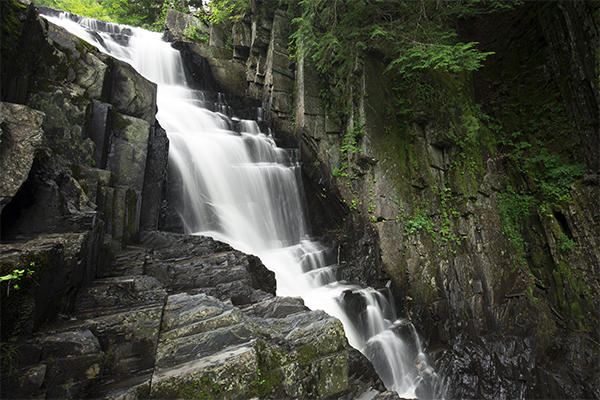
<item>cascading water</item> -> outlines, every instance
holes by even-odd
[[[59,17],[47,17],[51,22],[64,27],[76,35],[96,45],[103,51],[132,65],[137,71],[158,85],[158,120],[167,133],[170,143],[169,164],[181,177],[183,184],[183,207],[181,214],[187,233],[207,235],[226,242],[245,252],[258,255],[266,266],[276,273],[278,296],[301,296],[309,308],[324,310],[342,321],[350,344],[369,357],[388,389],[396,391],[402,397],[441,397],[438,377],[428,364],[413,326],[407,320],[397,320],[393,305],[385,295],[375,289],[348,285],[336,281],[335,266],[326,266],[320,244],[309,240],[303,211],[298,162],[295,152],[278,148],[271,136],[261,132],[256,121],[233,119],[224,103],[213,104],[208,111],[204,93],[188,89],[180,55],[157,33],[63,14]],[[347,313],[348,299],[360,298],[361,313]]]

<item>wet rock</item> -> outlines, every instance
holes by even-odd
[[[111,248],[115,251],[121,250],[124,246],[137,240],[137,236],[139,232],[140,206],[141,202],[140,193],[131,188],[120,186],[116,187],[104,186],[99,186],[96,201],[101,217],[104,222],[104,231],[111,240]]]
[[[46,392],[42,390],[42,386],[46,373],[47,366],[44,364],[41,364],[28,368],[24,371],[20,371],[18,380],[16,384],[17,388],[10,388],[7,392],[5,387],[4,393],[11,393],[16,398],[36,398],[39,396],[45,396]]]
[[[118,113],[143,120],[152,127],[154,124],[156,112],[156,93],[157,89],[156,85],[143,77],[128,64],[112,58],[110,58],[110,66],[112,73],[112,88],[110,98],[108,102],[112,104]]]
[[[115,184],[131,187],[139,193],[141,193],[143,188],[146,169],[147,158],[152,132],[151,126],[147,121],[126,115],[116,114],[112,132],[111,133],[111,145],[107,160],[107,169],[115,174],[116,178]]]
[[[94,159],[95,165],[99,168],[105,169],[106,167],[110,141],[110,135],[114,111],[114,107],[108,103],[104,103],[94,100],[93,105],[93,113],[90,131],[90,139],[95,143]]]
[[[6,289],[7,283],[3,283],[2,313],[3,341],[13,336],[30,334],[55,318],[59,312],[67,312],[72,309],[76,288],[92,280],[98,271],[95,267],[108,262],[107,254],[101,251],[101,237],[96,227],[93,233],[81,233],[40,235],[33,239],[16,242],[4,242],[0,247],[0,260],[3,266],[3,274],[11,272],[15,269],[25,270],[30,269],[33,273],[19,282],[19,290],[12,293]]]
[[[105,55],[99,57],[89,50],[88,45],[82,40],[78,38],[63,28],[50,23],[48,25],[48,36],[50,43],[64,54],[69,61],[69,74],[72,78],[72,82],[85,89],[92,98],[97,100],[106,99],[109,93],[110,87],[110,80],[108,77],[108,66],[99,58],[106,59]]]
[[[163,325],[156,357],[156,363],[160,366],[188,360],[206,352],[211,352],[250,341],[255,337],[240,312],[224,305],[216,299],[203,294],[192,296],[185,294],[179,294],[169,297],[163,317]]]
[[[37,341],[43,349],[42,355],[42,359],[53,359],[98,353],[102,352],[97,338],[88,330],[60,333],[44,336]]]
[[[71,175],[71,171],[59,165],[56,159],[47,151],[39,153],[34,161],[31,172],[27,180],[9,205],[5,206],[2,214],[3,220],[3,236],[18,234],[50,232],[68,232],[92,229],[97,222],[94,221],[96,214],[90,206],[89,201],[80,185]]]
[[[120,308],[126,308],[152,304],[164,304],[167,295],[161,284],[155,278],[147,276],[125,276],[123,277],[114,277],[97,280],[83,288],[79,291],[75,305],[75,311],[88,311],[100,309],[105,313],[107,309]]]
[[[349,374],[352,380],[357,378],[367,383],[378,391],[385,391],[385,387],[372,364],[364,354],[355,349],[352,349],[348,352],[349,356]]]
[[[83,88],[73,84],[59,85],[52,85],[45,91],[33,93],[28,97],[28,105],[47,114],[42,126],[50,148],[66,159],[68,163],[80,164],[88,166],[92,164],[95,144],[89,137],[93,106],[93,102]]]
[[[243,345],[238,347],[224,350],[215,354],[169,368],[157,369],[153,376],[150,398],[177,398],[199,396],[204,393],[209,393],[213,396],[225,399],[234,398],[244,395],[247,391],[248,382],[254,381],[257,376],[257,363],[256,352],[252,346]],[[237,371],[233,375],[231,371]]]
[[[93,354],[56,359],[49,359],[45,361],[46,367],[45,381],[48,385],[46,395],[49,398],[79,398],[88,397],[95,389],[98,383],[102,373],[102,360],[104,356],[103,352],[97,354]]]
[[[160,216],[160,208],[163,191],[163,187],[167,174],[168,156],[169,142],[165,130],[156,122],[151,138],[144,177],[144,183],[142,191],[142,196],[140,226],[140,230],[157,230]]]
[[[144,232],[141,238],[142,243],[153,247],[158,254],[152,257],[147,268],[147,273],[154,276],[170,290],[175,291],[204,288],[205,293],[213,295],[221,299],[230,299],[237,305],[255,302],[276,292],[274,274],[270,271],[255,257],[235,251],[225,244],[206,237],[191,236],[162,232]]]
[[[6,204],[10,202],[27,178],[37,150],[41,147],[43,135],[41,127],[45,116],[42,112],[30,109],[26,106],[1,102],[0,107],[0,113],[3,121],[0,127],[0,167],[2,174],[0,181],[0,213]]]
[[[301,298],[283,297],[274,297],[265,299],[250,308],[243,309],[245,313],[263,318],[281,318],[291,314],[309,310],[304,304],[304,302]]]
[[[159,305],[139,307],[134,309],[107,315],[97,316],[88,319],[85,313],[79,313],[78,318],[84,320],[83,325],[89,329],[95,332],[106,356],[104,376],[130,374],[146,370],[154,366],[154,357],[158,340],[163,304]]]
[[[7,40],[3,40],[2,54],[3,64],[1,75],[2,93],[1,101],[13,103],[25,104],[31,87],[36,87],[36,75],[46,73],[52,63],[44,57],[52,55],[52,49],[45,40],[46,34],[45,25],[39,20],[37,11],[33,5],[27,5],[14,1],[1,2],[2,25],[8,30],[9,34],[2,36]]]
[[[169,296],[163,315],[161,338],[168,340],[186,336],[191,334],[200,333],[226,326],[238,325],[243,319],[237,310],[235,312],[233,307],[224,303],[213,297],[204,294],[190,295],[186,293],[182,293]]]

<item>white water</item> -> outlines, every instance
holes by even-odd
[[[277,148],[272,137],[260,132],[256,121],[231,119],[224,104],[216,104],[212,109],[221,109],[220,113],[207,110],[203,93],[188,89],[179,53],[162,40],[162,34],[126,27],[133,33],[126,48],[115,42],[109,34],[120,34],[125,27],[110,24],[108,32],[98,32],[94,36],[88,29],[99,29],[93,20],[83,19],[77,23],[65,18],[46,18],[62,26],[113,56],[131,64],[137,71],[158,85],[158,121],[167,132],[170,143],[169,164],[182,176],[184,184],[182,219],[187,233],[207,235],[226,242],[242,251],[259,256],[265,265],[276,273],[278,296],[301,296],[310,309],[322,309],[341,320],[350,344],[370,358],[388,389],[396,391],[402,397],[417,397],[417,388],[425,376],[437,382],[436,374],[427,364],[414,328],[408,324],[413,333],[407,343],[396,334],[408,322],[396,318],[394,307],[383,294],[373,289],[347,285],[335,280],[335,266],[326,266],[320,245],[309,238],[303,213],[298,163],[293,152]],[[344,311],[343,292],[351,291],[363,297],[367,310],[353,318]],[[426,391],[427,398],[436,395]],[[98,33],[102,38],[102,42],[97,41]]]

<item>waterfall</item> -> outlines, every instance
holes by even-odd
[[[397,319],[392,300],[379,291],[338,282],[335,273],[336,266],[326,266],[322,246],[309,238],[302,205],[302,190],[299,177],[300,168],[296,152],[277,147],[272,136],[260,131],[257,121],[236,119],[224,103],[208,104],[205,94],[188,87],[179,53],[162,39],[162,34],[114,24],[104,23],[64,14],[59,17],[45,17],[52,22],[65,28],[109,54],[132,65],[135,69],[158,86],[158,112],[156,117],[167,133],[170,143],[169,164],[182,179],[183,185],[181,216],[187,233],[206,235],[228,243],[239,250],[259,256],[265,265],[276,274],[278,296],[301,296],[310,309],[321,309],[342,320],[349,343],[369,357],[388,389],[396,391],[402,397],[440,397],[440,389],[435,387],[440,380],[428,364],[414,327],[407,320]],[[349,308],[358,301],[362,307],[360,313],[347,313]]]

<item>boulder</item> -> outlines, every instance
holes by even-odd
[[[42,146],[43,132],[41,128],[45,113],[31,109],[27,106],[0,102],[0,113],[2,120],[0,127],[0,169],[2,173],[0,180],[0,212],[12,199],[28,177],[37,150]]]
[[[180,291],[193,289],[216,297],[222,300],[229,299],[236,305],[252,303],[276,293],[276,283],[274,273],[266,268],[258,258],[234,250],[228,245],[206,237],[196,236],[188,236],[174,233],[158,232],[142,232],[140,239],[141,243],[153,247],[155,254],[152,255],[146,268],[146,273],[155,277],[171,290]]]
[[[100,310],[104,313],[109,309],[119,309],[135,307],[143,305],[164,304],[167,296],[166,292],[161,285],[155,278],[147,276],[126,276],[124,277],[113,277],[95,280],[92,284],[86,286],[79,291],[75,305],[75,311],[85,311],[89,314],[92,310]]]
[[[206,21],[199,20],[190,14],[184,13],[173,9],[169,9],[166,15],[164,29],[165,40],[170,41],[191,41],[190,37],[203,33],[209,35],[211,29]]]
[[[109,66],[112,72],[112,85],[111,94],[108,102],[112,104],[118,113],[143,120],[153,127],[157,110],[156,105],[156,93],[157,89],[156,85],[142,76],[128,64],[110,57]]]
[[[150,397],[168,399],[200,397],[212,397],[226,399],[238,398],[245,395],[248,390],[248,383],[256,380],[258,371],[257,356],[254,348],[250,345],[242,345],[238,347],[227,349],[208,356],[169,368],[157,369],[153,376]]]

